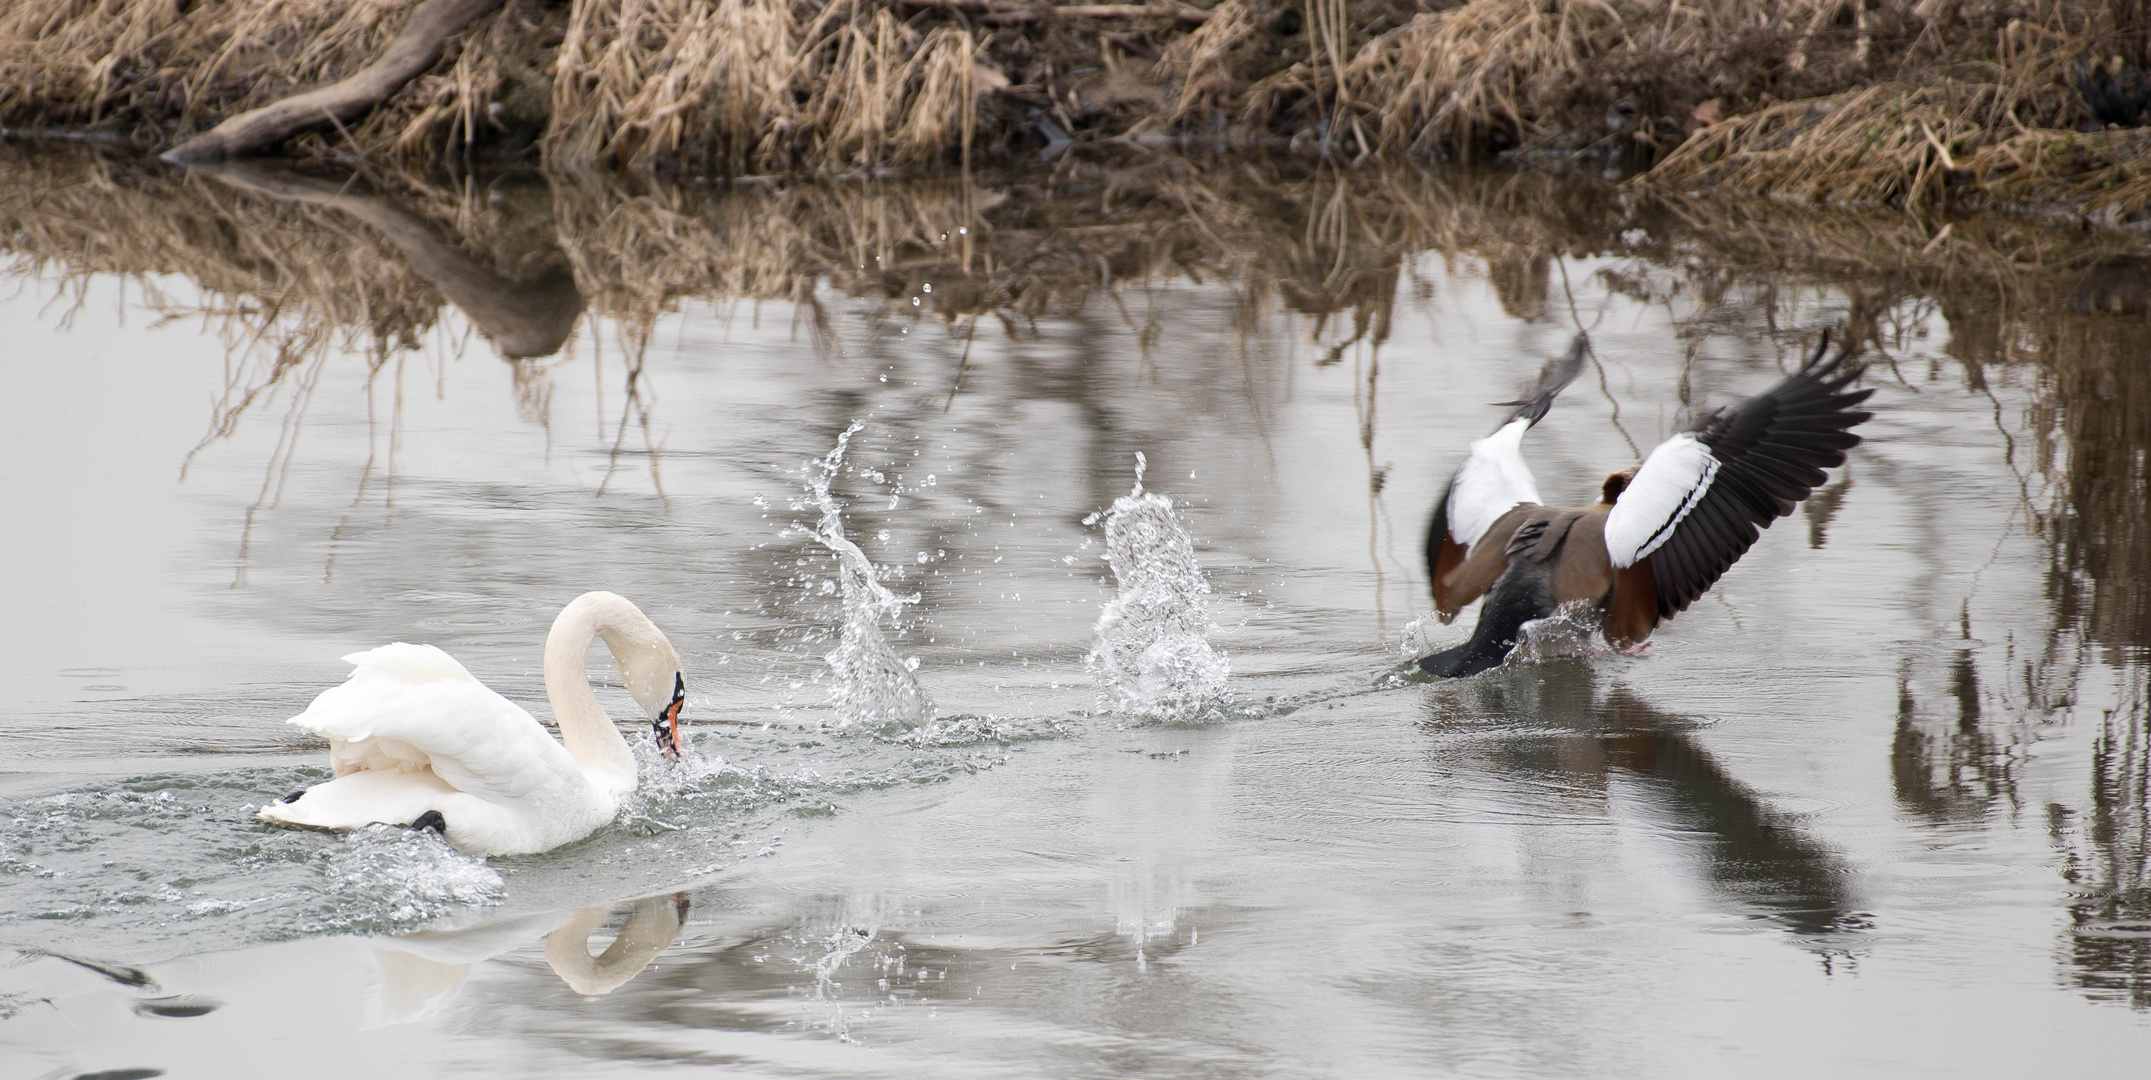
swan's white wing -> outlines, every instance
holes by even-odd
[[[411,772],[428,769],[453,789],[503,804],[547,793],[561,778],[579,775],[579,769],[563,747],[528,712],[484,686],[450,656],[433,646],[396,643],[343,658],[356,666],[347,681],[320,694],[306,711],[288,721],[331,740],[332,761],[340,777],[359,771]]]
[[[1604,535],[1608,556],[1621,573],[1613,603],[1617,613],[1633,605],[1640,630],[1684,609],[1756,541],[1760,528],[1787,514],[1826,478],[1823,469],[1844,464],[1846,451],[1862,440],[1849,430],[1872,415],[1854,408],[1873,392],[1844,389],[1861,372],[1846,348],[1826,362],[1822,350],[1799,371],[1732,409],[1719,410],[1654,449],[1618,497],[1607,518]]]

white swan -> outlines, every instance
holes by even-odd
[[[344,831],[377,823],[436,828],[455,848],[479,856],[538,853],[585,837],[614,818],[621,798],[637,785],[634,755],[590,688],[585,665],[589,645],[602,638],[613,655],[629,691],[650,715],[659,747],[668,757],[678,754],[678,719],[686,693],[677,655],[662,632],[633,604],[610,592],[589,592],[569,603],[552,624],[544,652],[544,681],[562,737],[557,742],[527,711],[484,686],[453,658],[433,646],[396,643],[342,658],[356,667],[344,683],[326,691],[290,723],[328,738],[335,778],[260,809],[261,820],[282,824]]]

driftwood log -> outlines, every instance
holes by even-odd
[[[446,39],[502,6],[504,0],[423,0],[378,60],[344,80],[307,91],[227,119],[209,131],[168,151],[163,159],[178,164],[200,164],[264,151],[303,131],[357,119],[437,62]]]

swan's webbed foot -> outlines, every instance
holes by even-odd
[[[280,803],[287,804],[295,803],[305,795],[310,789],[306,788],[302,788],[294,791],[281,799]]]
[[[444,816],[437,810],[429,810],[422,814],[410,823],[407,827],[414,830],[422,830],[431,829],[445,838],[445,831],[446,825]]]

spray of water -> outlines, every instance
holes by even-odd
[[[1175,516],[1170,498],[1143,490],[1144,455],[1137,454],[1136,482],[1131,493],[1116,500],[1105,516],[1106,559],[1116,579],[1118,595],[1104,606],[1095,628],[1095,642],[1086,662],[1099,679],[1106,707],[1118,712],[1155,719],[1191,719],[1222,703],[1230,671],[1227,659],[1211,647],[1207,637],[1213,628],[1205,598],[1211,589],[1195,558],[1192,540]]]
[[[815,980],[809,999],[811,1009],[820,1014],[814,1024],[834,1032],[842,1042],[856,1042],[851,1030],[857,1019],[846,1009],[843,984],[838,976],[853,957],[875,944],[876,930],[842,925],[814,945],[827,947],[827,951],[817,959],[802,962]]]
[[[330,920],[345,929],[387,930],[407,926],[471,907],[499,904],[505,897],[505,880],[483,860],[457,852],[438,837],[399,827],[377,825],[353,831],[328,848],[321,864],[330,877],[329,892],[341,906],[354,897],[365,897],[364,907],[330,914]]]
[[[932,720],[935,706],[913,675],[917,661],[900,659],[882,631],[883,620],[896,627],[905,606],[918,601],[918,596],[897,597],[881,583],[871,559],[844,534],[842,504],[831,494],[831,484],[840,471],[850,438],[864,426],[856,421],[840,435],[835,446],[825,457],[809,463],[806,471],[809,500],[821,513],[812,535],[837,558],[843,614],[837,646],[823,657],[833,673],[832,698],[843,726],[861,725],[886,733],[918,728]]]
[[[1546,618],[1528,621],[1522,625],[1518,646],[1509,659],[1510,663],[1540,661],[1564,658],[1595,660],[1616,655],[1602,638],[1603,614],[1595,605],[1581,600],[1563,605]]]

